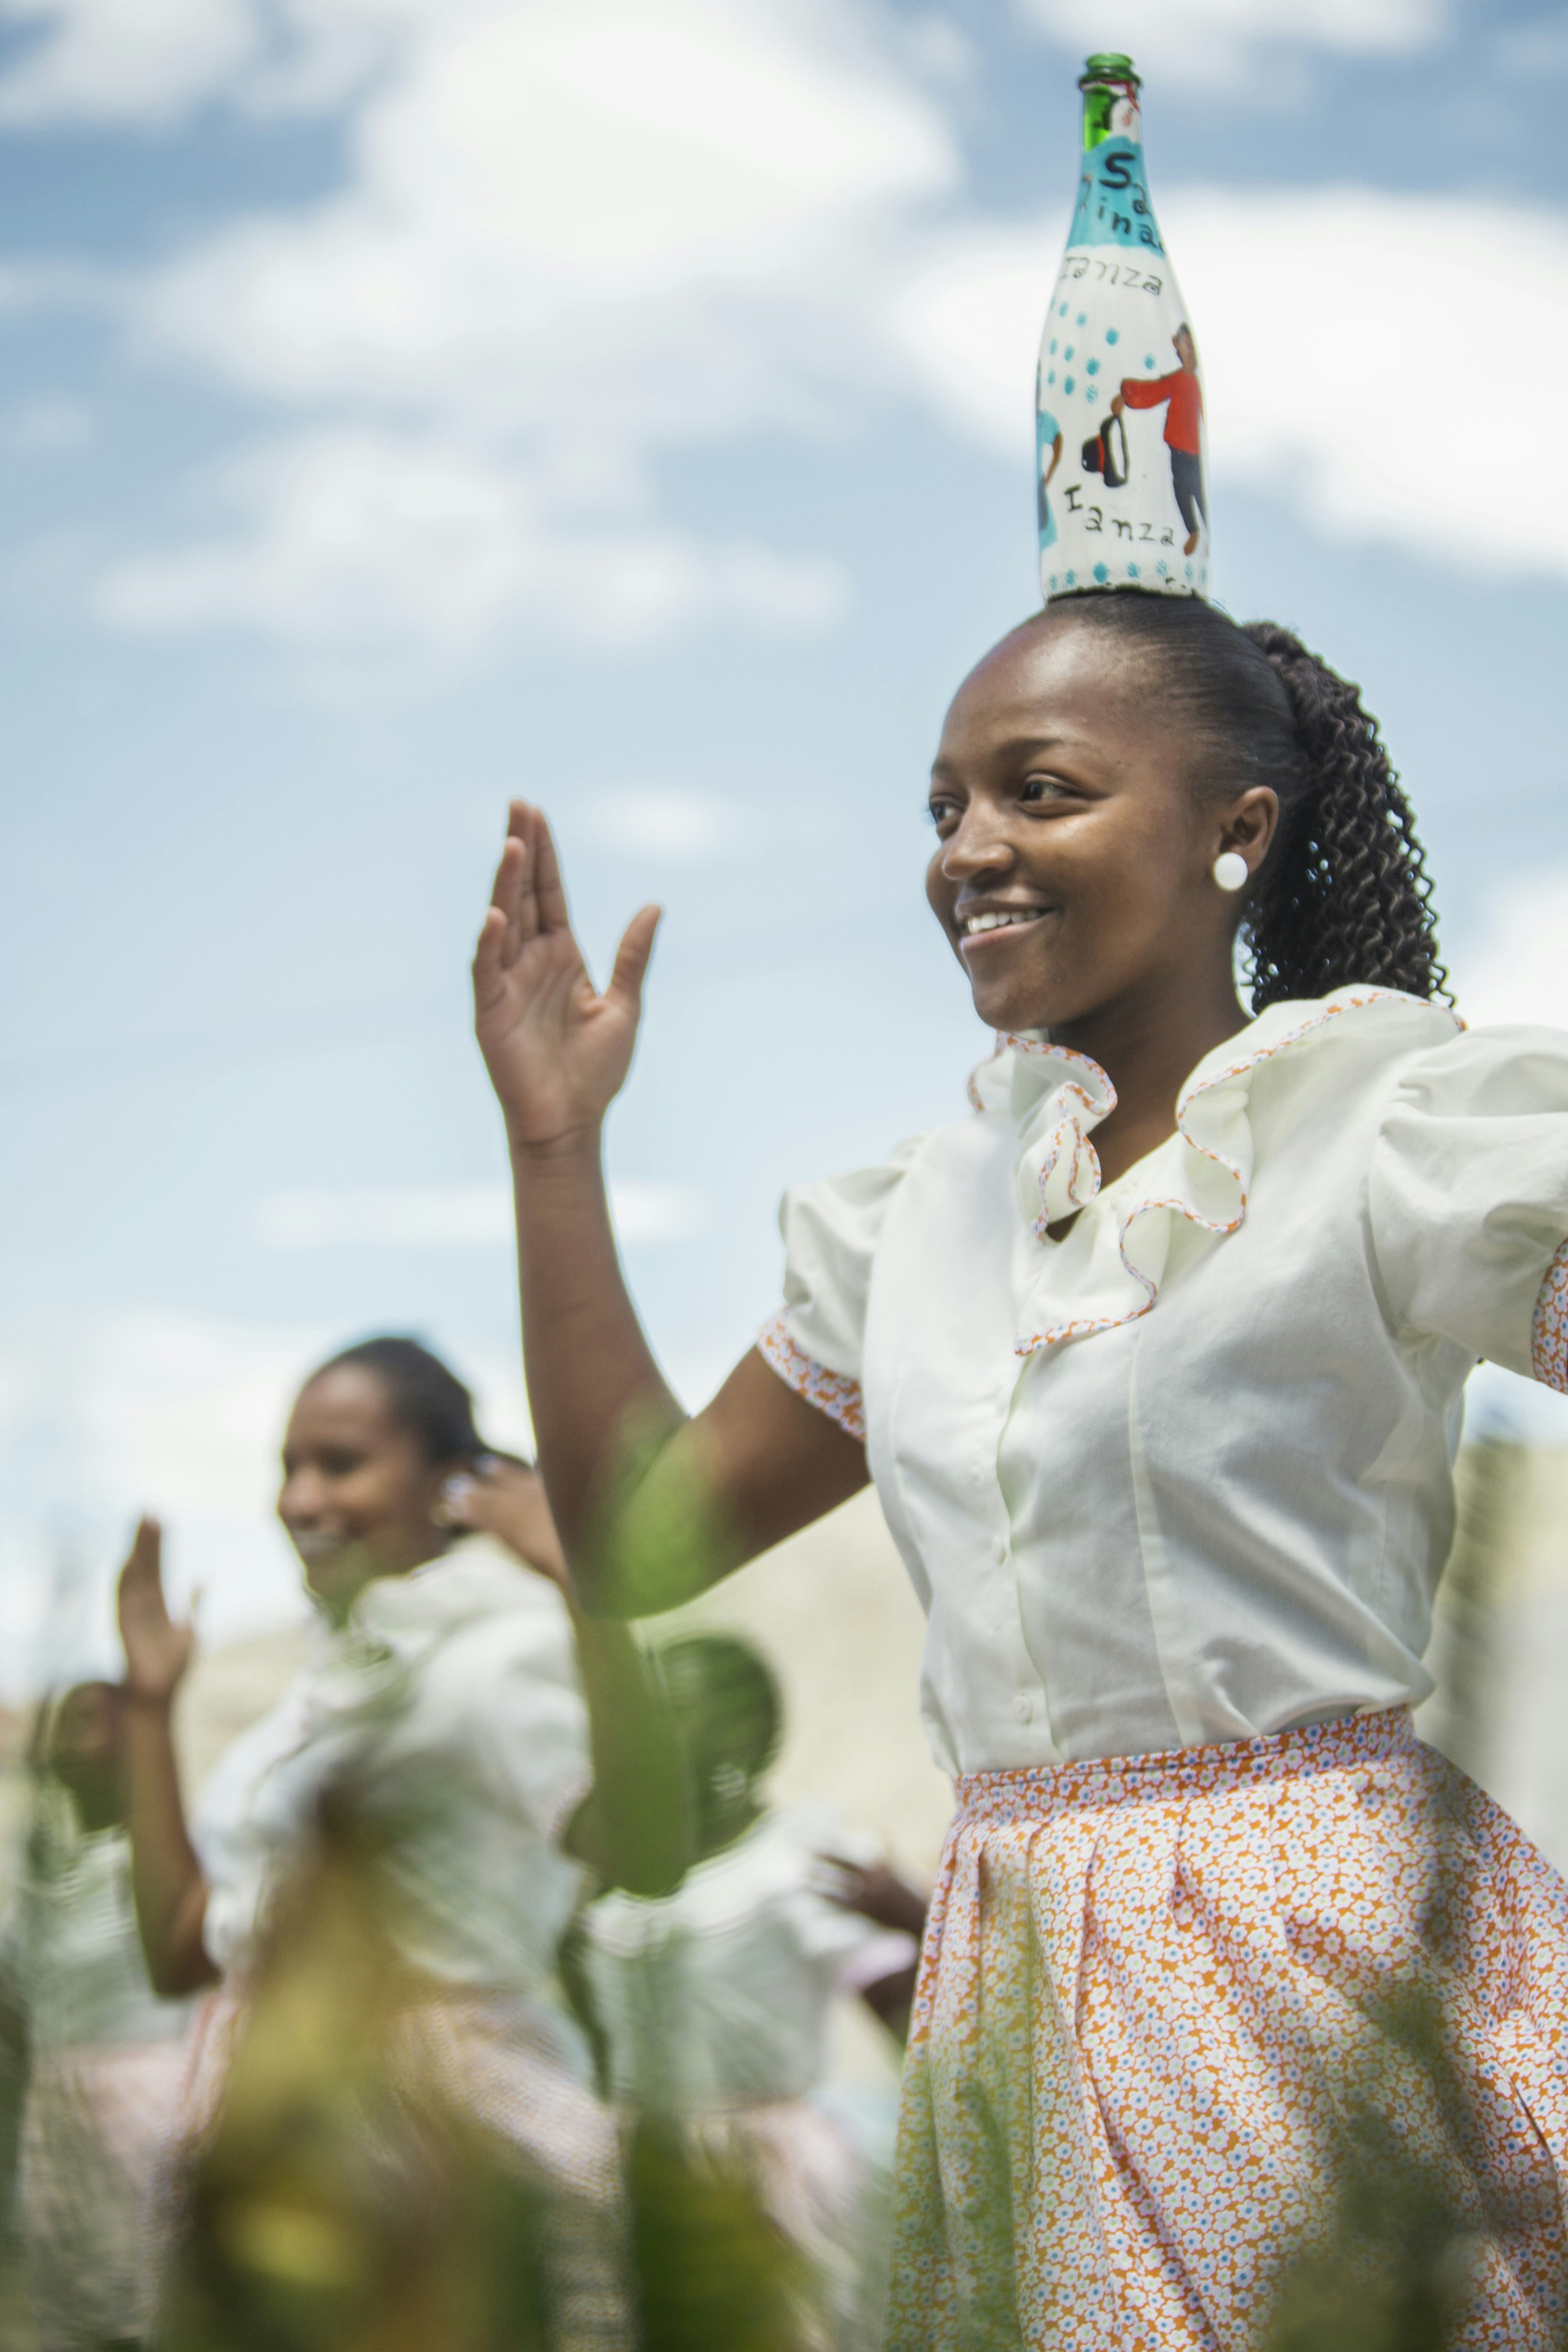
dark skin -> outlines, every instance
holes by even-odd
[[[465,1461],[432,1461],[419,1436],[399,1418],[384,1383],[372,1369],[353,1364],[332,1367],[306,1383],[293,1407],[284,1437],[278,1510],[316,1597],[333,1622],[343,1623],[358,1593],[372,1579],[406,1575],[448,1550],[459,1522],[447,1491],[470,1467]],[[143,1949],[155,1991],[182,1995],[216,1980],[203,1938],[208,1890],[187,1829],[172,1733],[172,1707],[195,1651],[193,1626],[171,1618],[162,1583],[161,1528],[143,1518],[119,1582],[119,1617],[126,1661],[126,1754],[133,1888]],[[682,1758],[668,1713],[652,1701],[637,1650],[622,1627],[574,1622],[587,1705],[595,1783],[567,1831],[567,1848],[612,1883],[657,1895],[678,1882],[689,1858],[689,1801]],[[527,1495],[511,1494],[506,1538],[523,1564],[563,1584],[564,1564],[537,1476],[517,1465]]]
[[[68,1689],[56,1708],[42,1744],[40,1760],[70,1793],[83,1831],[90,1834],[122,1825],[125,1813],[125,1694],[118,1685],[90,1681]]]
[[[553,845],[541,812],[516,803],[475,963],[476,1030],[505,1118],[514,1175],[527,1371],[541,1465],[583,1605],[610,1614],[646,1614],[678,1603],[834,1507],[868,1481],[864,1448],[783,1382],[756,1350],[744,1357],[709,1406],[689,1419],[664,1381],[636,1318],[618,1265],[602,1173],[602,1120],[628,1072],[659,909],[645,907],[628,926],[605,992],[595,991],[573,935]],[[931,811],[937,835],[926,890],[988,1028],[1047,1030],[1106,1069],[1118,1101],[1093,1138],[1107,1183],[1171,1136],[1178,1088],[1199,1060],[1246,1024],[1232,976],[1235,935],[1244,899],[1215,883],[1215,859],[1235,849],[1257,873],[1278,825],[1278,799],[1266,788],[1215,796],[1203,790],[1205,746],[1173,725],[1158,673],[1075,618],[1071,604],[1049,609],[1009,635],[966,677],[947,714],[933,772]],[[970,936],[970,922],[1000,912],[1026,919]]]

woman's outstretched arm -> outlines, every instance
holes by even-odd
[[[120,1580],[119,1619],[126,1662],[126,1748],[133,1896],[145,1961],[153,1991],[165,1998],[189,1993],[217,1979],[202,1940],[208,1890],[186,1829],[172,1735],[172,1705],[193,1655],[194,1637],[190,1623],[176,1624],[169,1617],[161,1576],[161,1531],[155,1520],[142,1518]]]
[[[868,1481],[863,1447],[786,1387],[754,1350],[742,1360],[709,1407],[689,1420],[660,1375],[621,1277],[601,1165],[603,1118],[629,1070],[659,909],[645,907],[627,926],[605,993],[595,992],[570,925],[556,854],[542,813],[515,803],[474,965],[477,1034],[505,1118],[514,1180],[526,1373],[541,1467],[582,1604],[597,1614],[638,1615],[673,1606],[846,1499]]]

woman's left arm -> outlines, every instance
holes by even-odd
[[[448,1508],[456,1524],[496,1536],[523,1565],[552,1580],[562,1592],[570,1613],[588,1720],[593,1786],[570,1820],[564,1847],[606,1882],[638,1895],[658,1895],[673,1892],[696,1856],[693,1815],[685,1751],[654,1670],[626,1624],[585,1617],[574,1606],[566,1563],[538,1474],[521,1463],[492,1456],[489,1463],[448,1488]]]

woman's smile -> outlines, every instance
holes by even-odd
[[[961,954],[992,950],[1004,942],[1007,935],[1034,927],[1050,914],[1059,910],[1042,905],[990,900],[960,904],[954,910],[954,921],[959,935]]]

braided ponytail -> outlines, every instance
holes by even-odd
[[[1195,788],[1217,797],[1266,784],[1279,794],[1281,821],[1244,914],[1241,935],[1248,956],[1255,1013],[1281,999],[1316,997],[1353,983],[1381,985],[1428,999],[1445,988],[1424,856],[1404,793],[1361,694],[1286,630],[1269,622],[1238,625],[1216,607],[1199,601],[1124,591],[1065,598],[1047,609],[1053,618],[1115,633],[1156,667],[1159,699],[1198,738],[1203,763]]]
[[[1352,981],[1383,985],[1430,999],[1447,979],[1437,957],[1430,882],[1410,809],[1373,718],[1363,707],[1359,688],[1342,679],[1289,632],[1271,623],[1253,623],[1240,632],[1266,655],[1285,688],[1302,754],[1302,790],[1282,802],[1281,824],[1245,918],[1255,1012],[1279,999],[1320,996]]]

